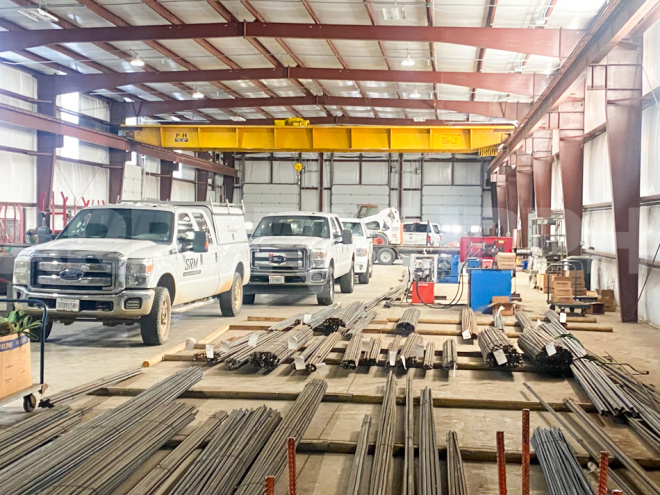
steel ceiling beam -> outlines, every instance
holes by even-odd
[[[498,154],[489,167],[488,172],[496,170],[505,162],[516,148],[537,126],[551,109],[561,102],[573,85],[583,76],[584,72],[590,64],[599,62],[622,40],[632,32],[640,22],[655,11],[660,4],[660,0],[613,0],[603,8],[601,13],[592,23],[584,36],[534,105],[522,123],[504,144],[504,150]]]
[[[37,113],[21,109],[0,103],[0,121],[12,125],[28,128],[53,135],[61,135],[73,137],[85,142],[114,149],[134,152],[162,160],[167,160],[218,173],[236,176],[236,170],[205,160],[200,159],[159,147],[132,141],[117,135],[96,130]]]
[[[338,80],[347,81],[379,81],[384,82],[445,84],[472,87],[527,96],[534,96],[542,93],[550,78],[540,74],[520,74],[492,73],[373,70],[285,67],[286,68],[201,70],[123,73],[119,74],[94,74],[59,76],[43,76],[39,81],[52,94],[92,91],[105,88],[138,84],[159,83],[178,83],[212,81],[228,81],[294,79]]]
[[[528,53],[551,57],[567,57],[583,35],[585,31],[558,29],[411,26],[318,24],[246,22],[135,26],[126,26],[110,28],[89,28],[73,31],[49,30],[32,30],[26,35],[0,33],[0,45],[3,51],[12,51],[60,43],[113,42],[224,38],[239,37],[256,38],[344,40],[420,42],[439,42],[516,52],[523,50]]]
[[[116,103],[116,107],[120,108],[124,118],[168,114],[195,109],[229,109],[259,107],[316,106],[396,108],[418,110],[442,110],[500,118],[511,120],[521,120],[532,105],[521,103],[480,102],[475,101],[433,100],[382,98],[368,98],[321,96],[296,97],[251,98],[219,99],[189,100]]]

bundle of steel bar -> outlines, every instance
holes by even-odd
[[[292,356],[296,350],[304,345],[313,335],[313,330],[307,325],[301,324],[286,332],[278,332],[276,339],[263,344],[259,344],[254,349],[250,357],[251,364],[264,369],[271,370],[277,367],[281,363]]]
[[[514,316],[519,325],[523,331],[532,328],[536,327],[529,316],[526,312],[519,310],[515,310]]]
[[[356,369],[359,364],[362,351],[362,333],[360,332],[352,335],[341,362],[341,367],[347,369]]]
[[[447,473],[448,495],[468,495],[465,471],[458,441],[458,437],[455,431],[451,430],[447,432]]]
[[[396,335],[388,347],[386,360],[385,363],[385,367],[392,367],[396,366],[397,358],[400,348],[402,339],[401,335]]]
[[[335,332],[340,330],[345,331],[354,322],[364,314],[364,304],[360,301],[356,301],[346,306],[337,308],[327,316],[324,322],[318,326],[317,330],[327,332]]]
[[[341,332],[333,332],[325,338],[306,362],[306,369],[311,372],[316,371],[318,365],[322,363],[342,337]]]
[[[424,369],[430,370],[434,368],[435,358],[435,343],[432,341],[427,343],[424,354],[424,358],[423,365]]]
[[[86,410],[72,411],[68,408],[60,408],[37,414],[33,414],[26,419],[10,427],[0,431],[0,469],[5,467],[64,433],[80,423]]]
[[[233,410],[213,434],[208,443],[170,493],[172,495],[185,495],[193,493],[197,495],[231,495],[236,486],[266,443],[281,419],[278,411],[262,406],[255,410]]]
[[[414,367],[418,366],[424,360],[423,347],[423,340],[421,335],[413,333],[409,335],[399,353],[397,364],[403,368]]]
[[[479,333],[478,342],[484,361],[489,367],[517,367],[522,365],[522,355],[517,351],[515,347],[502,332],[492,327],[487,327]]]
[[[380,302],[385,301],[385,307],[388,308],[404,295],[409,286],[410,278],[410,274],[408,269],[405,269],[403,273],[403,279],[401,283],[382,294],[365,305],[365,310],[369,311],[377,306]]]
[[[551,338],[547,333],[532,326],[524,329],[518,340],[518,346],[529,359],[533,361],[540,371],[556,374],[571,374],[570,366],[573,360],[572,353],[568,350],[560,343]]]
[[[364,464],[368,451],[369,433],[371,425],[371,416],[367,414],[364,416],[360,432],[358,437],[356,450],[351,470],[349,477],[349,481],[346,495],[359,495],[359,492],[363,469]]]
[[[312,356],[325,339],[326,336],[320,335],[313,337],[307,341],[304,349],[293,354],[293,360],[291,366],[300,370],[301,365],[304,365],[308,359]],[[300,359],[300,365],[298,362]]]
[[[91,420],[76,426],[68,432],[39,449],[23,457],[0,472],[0,483],[3,495],[26,495],[40,493],[64,477],[82,463],[111,443],[124,432],[160,406],[167,405],[202,378],[202,368],[193,367],[182,370],[155,385],[116,408],[108,410]]]
[[[141,480],[137,485],[132,488],[128,495],[155,495],[162,492],[169,487],[162,487],[168,478],[194,455],[196,450],[218,429],[227,416],[227,412],[219,411],[214,414],[201,425],[193,430],[177,447],[154,468],[149,471]]]
[[[396,383],[393,372],[390,371],[386,382],[376,440],[376,444],[372,467],[368,495],[387,495],[391,494],[392,483],[391,478],[392,473],[393,457],[394,439],[396,419]]]
[[[310,319],[309,326],[313,329],[315,329],[324,323],[327,317],[332,313],[338,308],[340,307],[340,303],[335,303],[332,305],[324,308],[312,314]]]
[[[351,323],[342,333],[347,336],[362,332],[376,316],[376,312],[371,311],[370,312],[364,313],[356,320]]]
[[[280,339],[283,334],[282,332],[252,332],[253,339],[248,339],[248,342],[241,345],[228,355],[223,357],[226,367],[231,370],[238,369],[249,362],[253,353],[257,346],[265,345],[278,339]]]
[[[537,327],[541,330],[547,333],[557,342],[570,351],[574,359],[586,356],[588,353],[581,343],[557,321],[552,321],[548,323],[542,323]],[[554,314],[554,312],[550,312],[550,313]]]
[[[421,314],[420,310],[416,308],[408,308],[403,314],[399,320],[396,326],[397,331],[405,334],[409,334],[415,331]]]
[[[235,495],[262,495],[264,479],[269,475],[278,478],[286,466],[287,458],[287,438],[292,437],[298,444],[314,416],[328,386],[324,380],[314,379],[307,382],[307,383],[286,415],[279,424],[263,448],[236,490]]]
[[[302,323],[303,323],[304,313],[299,313],[283,320],[269,327],[268,331],[283,331],[288,330]]]
[[[154,410],[125,431],[106,446],[85,460],[61,479],[39,493],[46,495],[80,495],[84,494],[107,495],[113,493],[124,482],[149,458],[168,441],[194,420],[197,411],[194,406],[181,403],[158,405]]]
[[[533,447],[542,469],[550,494],[557,495],[573,494],[578,495],[594,495],[590,484],[569,445],[560,429],[555,427],[543,428],[535,428],[531,437],[530,442]]]
[[[251,339],[253,340],[266,333],[264,330],[258,330],[260,331],[255,331],[248,334],[236,337],[229,340],[222,340],[217,347],[214,348],[214,357],[211,361],[214,363],[220,363],[225,361],[229,357],[246,348]],[[206,359],[206,351],[194,355],[196,359],[202,360]]]
[[[421,392],[420,396],[418,436],[419,447],[417,495],[441,495],[442,491],[440,472],[440,464],[433,409],[433,402],[431,388],[424,388]]]
[[[368,366],[377,365],[380,357],[381,351],[381,338],[371,338],[371,344],[370,348],[368,352],[365,356],[365,364]]]
[[[415,495],[415,468],[414,431],[414,413],[412,377],[408,376],[406,382],[405,409],[404,442],[404,467],[402,487],[402,495]]]
[[[474,312],[471,308],[467,307],[463,308],[461,318],[462,329],[462,333],[468,332],[474,339],[478,332],[478,327],[476,319]]]
[[[70,389],[57,393],[45,398],[41,399],[39,407],[53,407],[64,402],[72,400],[80,396],[85,395],[109,385],[114,384],[138,375],[142,373],[142,367],[136,367],[98,379]]]
[[[442,357],[442,369],[447,370],[454,368],[457,363],[457,351],[456,344],[453,338],[445,340],[443,344]]]

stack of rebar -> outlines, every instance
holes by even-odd
[[[427,343],[424,354],[424,358],[423,365],[424,369],[428,370],[432,370],[434,368],[435,358],[435,342],[431,341]]]
[[[477,334],[478,330],[478,326],[476,321],[476,317],[473,310],[468,307],[463,308],[461,318],[462,329],[462,333],[469,332],[471,338],[475,338]]]
[[[358,319],[354,321],[342,332],[346,336],[354,335],[354,334],[362,332],[376,316],[376,313],[372,311],[366,313],[362,313]]]
[[[431,388],[425,388],[421,391],[420,398],[418,435],[419,441],[417,494],[422,495],[441,495],[442,491],[440,472],[440,464],[433,409],[433,402]]]
[[[41,448],[23,457],[0,472],[0,483],[3,495],[29,495],[43,492],[47,488],[53,485],[92,456],[110,444],[126,431],[160,406],[167,405],[202,378],[202,370],[198,368],[187,368],[171,376],[129,400],[119,407],[104,412],[90,421],[83,423]]]
[[[300,324],[287,332],[278,332],[276,339],[263,344],[258,344],[251,354],[250,359],[251,364],[267,370],[272,370],[287,359],[293,355],[295,351],[306,343],[313,335],[313,330],[307,325]]]
[[[333,332],[325,338],[306,362],[306,369],[311,372],[316,371],[318,365],[322,363],[342,337],[341,332]]]
[[[338,331],[341,329],[345,330],[365,313],[364,308],[364,304],[360,301],[356,301],[346,306],[337,308],[327,316],[324,322],[318,326],[317,330],[327,332],[329,333]]]
[[[242,336],[239,336],[230,340],[223,340],[214,350],[214,357],[212,360],[213,363],[221,363],[227,360],[228,358],[241,351],[247,349],[250,340],[258,340],[260,336],[264,335],[268,332],[262,330],[258,330]],[[206,351],[195,355],[196,358],[202,360],[206,357]]]
[[[326,337],[322,335],[314,336],[306,342],[306,345],[304,349],[293,354],[293,361],[291,365],[298,370],[305,368],[305,364],[323,342]]]
[[[73,388],[52,395],[41,399],[39,407],[54,407],[64,402],[71,401],[76,398],[90,393],[102,388],[125,380],[138,375],[142,373],[142,367],[136,367],[95,380]]]
[[[257,346],[264,346],[281,338],[284,333],[278,332],[254,332],[249,335],[253,335],[257,334],[254,339],[256,344],[251,346],[249,340],[236,348],[235,351],[223,357],[227,369],[234,370],[241,367],[249,362]]]
[[[231,495],[236,486],[266,443],[280,421],[280,413],[264,406],[251,410],[233,410],[213,434],[206,446],[170,493],[172,495],[185,495],[193,493],[197,495]]]
[[[546,332],[534,325],[528,315],[522,311],[515,311],[515,317],[522,329],[522,333],[519,337],[518,341],[518,345],[525,355],[542,371],[557,374],[565,374],[570,373],[570,366],[573,360],[573,354],[559,342],[554,339]]]
[[[380,302],[385,301],[385,307],[388,308],[400,298],[401,298],[408,288],[410,277],[409,269],[405,269],[403,275],[403,279],[401,283],[375,298],[366,304],[365,310],[369,311],[377,306]]]
[[[502,332],[492,327],[487,327],[479,333],[478,342],[484,361],[489,367],[505,367],[509,368],[521,366],[523,364],[522,359],[522,355],[517,351],[515,347]]]
[[[168,478],[185,463],[191,458],[195,456],[195,452],[219,427],[228,415],[225,411],[220,411],[214,414],[201,425],[193,430],[180,444],[155,467],[148,472],[140,481],[127,495],[155,495],[164,491],[161,488]]]
[[[287,438],[294,437],[297,445],[316,412],[325,392],[327,385],[324,380],[314,379],[308,381],[291,408],[272,434],[236,490],[235,495],[263,495],[263,484],[266,476],[273,476],[277,479],[286,466]]]
[[[457,363],[457,351],[456,344],[453,338],[445,340],[443,344],[442,357],[442,368],[445,370],[453,369]]]
[[[415,308],[408,308],[403,314],[399,320],[396,326],[397,331],[405,334],[409,334],[415,331],[416,326],[417,327],[421,313],[419,309]]]
[[[365,365],[370,366],[377,365],[380,357],[381,351],[381,338],[371,338],[371,345],[368,352],[365,356]]]
[[[423,340],[421,335],[413,333],[408,336],[399,354],[397,362],[398,365],[406,369],[409,367],[417,367],[423,359],[423,354],[418,351],[419,346],[423,349]]]
[[[347,369],[356,369],[360,363],[360,359],[362,352],[362,333],[360,332],[352,335],[345,352],[341,362],[341,367]]]
[[[547,485],[551,495],[563,495],[567,494],[584,495],[594,495],[590,484],[569,446],[561,430],[555,427],[549,428],[536,428],[531,437],[530,442],[540,463]]]
[[[404,466],[402,495],[415,495],[415,468],[414,433],[414,411],[412,377],[408,376],[406,382],[405,408],[404,445]]]
[[[455,431],[451,430],[447,432],[447,473],[448,495],[468,495],[465,471],[458,441],[458,437]]]
[[[392,481],[391,481],[393,458],[394,439],[396,419],[396,382],[392,371],[390,371],[386,382],[376,440],[376,444],[372,467],[368,495],[387,495],[391,494]]]
[[[401,335],[396,335],[393,340],[388,347],[386,359],[385,363],[385,367],[392,367],[396,366],[397,358],[400,348],[402,339]]]
[[[196,410],[194,406],[182,403],[159,405],[143,418],[139,420],[99,451],[88,457],[68,474],[38,493],[46,495],[72,495],[84,494],[107,495],[113,493],[124,482],[148,459],[176,434],[195,419]]]
[[[310,320],[309,326],[314,330],[321,326],[325,321],[328,316],[335,311],[340,307],[340,303],[335,303],[332,305],[324,308],[312,314]]]
[[[68,408],[59,408],[31,415],[26,419],[10,427],[0,431],[0,469],[5,467],[74,427],[81,422],[85,410],[72,411]]]
[[[371,416],[367,414],[364,416],[360,432],[358,437],[356,450],[349,478],[349,483],[346,495],[359,495],[359,492],[364,464],[368,451],[369,433],[371,425]]]
[[[303,323],[304,313],[299,313],[283,320],[269,327],[268,331],[283,331],[288,330],[302,323]]]

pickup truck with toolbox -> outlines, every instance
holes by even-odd
[[[330,213],[287,212],[270,214],[262,218],[252,234],[250,241],[250,282],[244,289],[244,303],[249,304],[254,303],[256,294],[279,294],[283,293],[316,294],[319,305],[331,305],[334,301],[334,291],[335,281],[339,280],[342,293],[352,293],[354,288],[354,267],[355,257],[351,230],[344,230],[338,216]]]
[[[139,323],[143,342],[148,345],[160,345],[168,339],[172,312],[187,311],[218,299],[221,312],[226,316],[236,316],[242,308],[243,288],[250,276],[249,249],[242,207],[228,204],[206,203],[143,202],[89,207],[79,211],[53,241],[24,249],[14,261],[13,290],[15,299],[39,299],[48,306],[48,320],[43,338],[47,339],[54,321],[70,324],[79,321],[99,321],[108,326]],[[41,310],[26,303],[16,303],[15,308],[38,316]]]

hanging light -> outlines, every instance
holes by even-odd
[[[178,121],[176,122],[180,121],[180,118],[176,116],[172,115],[174,116],[171,116],[171,120],[174,121]]]
[[[137,55],[129,61],[130,65],[134,67],[143,67],[145,66],[145,62],[144,61],[140,56]]]
[[[421,97],[420,93],[418,92],[416,87],[414,85],[413,90],[413,92],[408,95],[410,96],[408,97],[417,99]]]
[[[407,52],[407,57],[403,60],[401,61],[401,65],[405,67],[410,67],[414,66],[416,62],[410,56],[409,52]]]
[[[194,99],[202,99],[204,98],[204,94],[198,89],[191,95]]]

